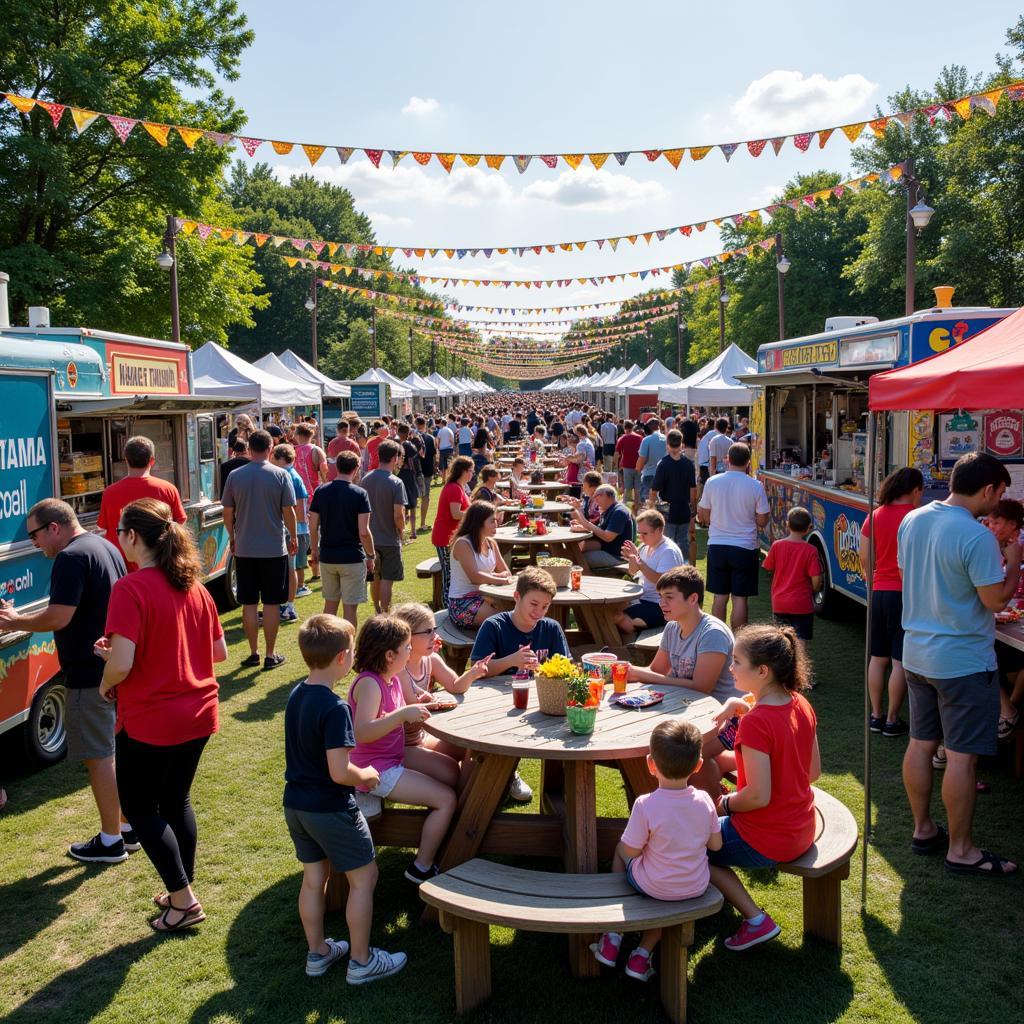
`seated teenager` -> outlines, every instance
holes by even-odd
[[[497,528],[495,509],[491,503],[473,500],[460,523],[451,550],[451,572],[447,603],[449,618],[458,628],[472,629],[478,626],[487,618],[496,614],[498,609],[479,589],[482,584],[504,585],[511,580],[511,573],[503,559],[494,538]]]
[[[525,460],[521,457],[516,457],[513,463],[510,478],[510,485],[509,489],[510,499],[517,504],[521,498],[530,495],[528,489],[530,481],[525,472]]]
[[[599,522],[602,512],[594,498],[594,494],[602,482],[601,474],[595,470],[590,470],[584,475],[581,486],[581,497],[577,499],[566,495],[566,502],[580,511],[584,519],[595,525]],[[574,532],[588,532],[586,527],[573,520],[570,524],[570,529]]]
[[[622,551],[628,562],[630,574],[636,577],[643,589],[639,599],[616,615],[616,623],[622,633],[631,634],[638,630],[663,628],[667,623],[662,611],[657,586],[664,573],[686,563],[679,546],[664,535],[665,521],[661,513],[655,510],[646,510],[638,516],[636,522],[638,538],[642,543],[638,549],[630,540],[624,543]]]
[[[628,508],[617,500],[615,489],[610,485],[605,484],[596,488],[593,499],[602,513],[597,525],[584,518],[579,509],[574,509],[571,522],[583,527],[592,537],[581,544],[586,564],[592,568],[616,566],[623,562],[622,549],[624,542],[632,539],[634,523]]]
[[[516,580],[513,611],[501,612],[486,619],[480,627],[471,654],[471,661],[475,663],[489,657],[486,674],[493,676],[513,673],[520,669],[535,669],[539,663],[556,654],[570,656],[568,643],[560,624],[545,616],[558,589],[549,572],[530,566],[523,569]]]

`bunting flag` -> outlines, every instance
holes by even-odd
[[[508,158],[522,175],[535,161],[552,170],[561,165],[575,171],[586,161],[599,170],[612,154],[620,166],[624,166],[630,157],[642,157],[651,164],[661,159],[677,170],[687,154],[691,161],[701,161],[716,149],[728,163],[737,150],[744,149],[754,158],[759,157],[769,141],[776,156],[788,140],[800,151],[807,152],[816,136],[821,149],[837,129],[853,144],[866,126],[879,138],[895,123],[908,129],[915,114],[927,117],[932,124],[940,112],[947,118],[969,119],[976,109],[994,117],[1000,99],[1019,101],[1024,98],[1024,80],[957,98],[890,114],[865,122],[802,131],[783,136],[694,146],[671,146],[623,151],[508,154],[457,153],[446,150],[411,150],[301,143],[221,133],[184,126],[147,122],[119,114],[84,110],[69,104],[41,100],[12,93],[1,93],[22,115],[29,115],[37,105],[58,125],[65,109],[70,109],[79,135],[100,116],[110,125],[122,143],[126,142],[134,127],[140,123],[147,124],[147,134],[163,147],[174,130],[190,150],[201,136],[220,146],[238,142],[250,158],[262,143],[270,142],[277,155],[287,155],[298,145],[313,166],[328,148],[333,148],[344,165],[355,152],[362,153],[376,168],[380,168],[385,151],[390,157],[390,167],[396,167],[409,152],[419,165],[428,165],[434,160],[450,175],[458,159],[472,168],[481,162],[489,169],[499,172]]]
[[[438,325],[445,325],[449,328],[464,328],[488,332],[525,329],[537,334],[561,335],[566,332],[551,329],[550,325],[573,326],[583,325],[594,328],[636,325],[636,322],[665,313],[674,314],[677,304],[655,305],[636,310],[629,310],[609,316],[581,317],[570,319],[543,319],[526,324],[521,320],[474,320],[456,317],[452,319],[429,315],[388,310],[387,314],[427,328]]]

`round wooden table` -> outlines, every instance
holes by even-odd
[[[434,715],[423,724],[428,733],[470,751],[474,767],[438,864],[445,871],[475,857],[482,848],[512,855],[553,856],[561,859],[568,873],[595,873],[599,858],[609,858],[624,829],[624,819],[598,819],[596,799],[596,762],[611,762],[621,773],[630,806],[637,795],[652,791],[657,786],[646,765],[650,733],[657,723],[671,717],[694,722],[705,736],[715,731],[720,702],[709,696],[673,685],[659,688],[665,695],[664,702],[636,712],[603,702],[593,734],[583,736],[572,733],[564,717],[545,715],[537,709],[535,692],[531,689],[529,707],[523,712],[512,707],[510,676],[476,681],[465,694],[455,696],[456,710]],[[495,816],[521,757],[542,760],[541,814],[514,813]],[[572,971],[578,976],[595,976],[599,967],[588,948],[593,936],[570,936]]]
[[[559,589],[552,601],[552,609],[572,609],[580,622],[589,632],[594,643],[614,647],[623,646],[623,637],[615,621],[617,613],[640,598],[643,587],[632,580],[616,579],[583,574],[581,590]],[[514,608],[515,577],[512,582],[506,585],[482,584],[479,590],[501,610]]]
[[[539,493],[552,494],[567,493],[570,489],[571,485],[561,482],[547,482],[540,484],[527,484],[519,485],[519,490],[523,490],[533,493]],[[497,480],[497,486],[502,487],[509,487],[511,483],[509,478]]]
[[[583,553],[579,545],[589,535],[569,530],[566,526],[550,525],[545,535],[519,535],[517,526],[514,522],[497,528],[495,539],[503,557],[507,559],[512,547],[524,547],[530,549],[532,557],[539,549],[547,549],[553,557],[562,557],[570,559],[574,563],[582,564]],[[517,518],[518,513],[513,509],[509,509],[510,515]]]
[[[520,512],[524,512],[532,518],[539,516],[550,516],[568,513],[573,510],[573,506],[562,502],[546,500],[540,509],[529,503],[526,508],[510,505],[500,505],[499,509],[515,520]]]

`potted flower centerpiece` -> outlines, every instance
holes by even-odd
[[[582,670],[570,677],[567,689],[567,700],[565,712],[570,730],[575,733],[586,735],[594,732],[599,703],[592,693],[588,678]]]
[[[549,715],[564,716],[568,702],[568,689],[569,681],[578,674],[582,676],[582,669],[562,654],[556,654],[539,665],[535,672],[535,685],[538,701],[538,706],[541,712]]]

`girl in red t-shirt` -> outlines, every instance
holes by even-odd
[[[727,700],[718,717],[719,726],[727,723],[733,716],[740,715],[735,747],[738,778],[737,790],[718,799],[723,843],[721,850],[710,853],[712,882],[744,918],[739,931],[724,942],[728,949],[739,952],[776,937],[782,929],[756,905],[732,868],[768,867],[800,857],[812,844],[815,837],[814,799],[811,784],[820,774],[820,756],[816,735],[816,716],[801,691],[808,688],[809,670],[803,646],[792,627],[748,626],[737,635],[732,668],[735,685],[748,696]]]
[[[458,455],[449,465],[445,482],[440,494],[431,537],[441,565],[443,602],[447,605],[451,569],[450,548],[460,522],[470,504],[467,487],[474,474],[474,464],[472,458]]]

